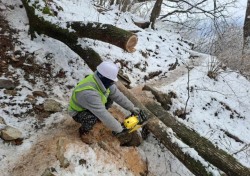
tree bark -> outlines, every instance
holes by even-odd
[[[122,12],[126,12],[129,4],[131,3],[130,0],[123,0],[122,2],[122,6],[121,10]]]
[[[29,19],[31,32],[35,31],[41,34],[41,33],[47,35],[64,43],[82,58],[93,71],[95,71],[97,66],[103,61],[98,54],[93,49],[89,48],[83,48],[79,45],[77,41],[79,36],[84,36],[85,34],[79,30],[71,31],[60,27],[47,21],[40,17],[36,16],[34,12],[34,8],[29,6],[26,0],[22,0],[26,10]],[[146,127],[173,153],[180,161],[184,163],[190,171],[197,175],[209,175],[209,174],[199,161],[197,161],[190,156],[186,153],[181,150],[176,144],[171,141],[171,136],[164,130],[168,127],[160,122],[161,121],[153,114],[141,103],[124,87],[121,82],[118,82],[117,85],[120,90],[137,106],[144,110],[150,119]],[[229,175],[239,175],[243,176],[246,175],[250,175],[249,170],[244,167],[238,163],[231,157],[221,152],[225,155],[222,155],[218,152],[217,153],[221,156],[216,159],[214,163],[212,163],[220,169],[225,171]],[[188,143],[188,141],[183,141],[193,146],[190,147],[196,147],[197,143],[193,144],[194,140],[198,141],[197,134],[193,132],[194,133],[189,133],[182,137],[186,140],[191,140],[192,142]],[[224,169],[225,164],[223,164],[224,159],[226,161],[230,160],[231,168],[225,167]],[[80,27],[78,23],[68,23],[68,25],[71,25],[72,29]],[[181,134],[176,126],[171,126],[171,123],[169,125],[177,134],[177,132]],[[206,151],[211,151],[199,145],[199,152]],[[178,127],[182,127],[182,130],[189,130],[179,124],[169,121],[171,122]],[[204,155],[209,162],[209,155]],[[173,117],[168,117],[168,119],[173,119]],[[212,148],[212,153],[215,150]],[[216,160],[221,159],[220,162]]]
[[[250,0],[248,0],[247,3],[245,18],[243,29],[243,46],[242,53],[241,64],[244,65],[245,69],[249,72],[250,68],[249,62],[250,58],[250,17],[249,19],[250,13]]]
[[[136,35],[132,32],[121,29],[109,24],[93,23],[88,23],[86,24],[82,22],[69,22],[66,24],[67,28],[66,30],[58,25],[53,24],[36,15],[34,7],[30,6],[26,0],[22,0],[26,10],[29,20],[30,24],[30,28],[31,34],[35,31],[40,34],[44,34],[61,41],[66,43],[70,43],[76,45],[77,45],[77,38],[89,38],[109,43],[119,47],[129,52],[134,52],[138,40]],[[71,28],[72,30],[68,30]]]
[[[144,105],[166,125],[166,126],[171,128],[182,141],[192,148],[194,148],[199,154],[202,157],[207,161],[215,166],[224,172],[229,176],[249,176],[250,174],[250,169],[246,167],[241,164],[233,157],[224,151],[214,146],[210,141],[205,138],[200,136],[194,131],[190,129],[189,129],[184,125],[180,123],[172,116],[159,105],[157,103],[153,102],[148,102],[144,104]]]
[[[110,6],[114,5],[114,1],[116,0],[110,0]]]
[[[169,128],[164,124],[137,99],[122,83],[118,82],[116,84],[120,91],[126,96],[133,102],[133,104],[141,109],[146,113],[149,118],[146,128],[155,135],[155,136],[172,154],[176,157],[194,174],[198,176],[202,175],[203,176],[207,176],[212,174],[210,172],[206,170],[205,166],[203,166],[201,162],[191,156],[187,153],[182,150],[176,143],[172,141],[172,135],[168,133],[166,129]]]
[[[247,3],[246,11],[245,16],[243,31],[244,31],[244,43],[245,45],[246,38],[249,37],[250,37],[250,17],[249,19],[250,13],[250,0],[248,0]]]
[[[80,38],[89,38],[109,43],[119,47],[129,52],[134,52],[138,40],[136,35],[132,32],[121,29],[109,24],[96,23],[96,22],[86,24],[81,22],[68,22],[67,25],[68,28],[72,28],[76,31],[76,35]]]
[[[155,27],[155,22],[157,17],[159,17],[161,9],[161,7],[163,0],[156,0],[155,4],[152,10],[150,18],[151,26],[152,29],[156,28]]]
[[[137,22],[133,21],[135,25],[143,29],[145,29],[149,27],[150,26],[150,22],[146,21],[148,22]]]
[[[78,44],[78,35],[82,35],[83,34],[78,34],[75,32],[70,32],[69,30],[61,28],[58,26],[47,21],[46,21],[42,18],[35,15],[34,8],[29,6],[26,0],[22,0],[22,2],[26,10],[27,15],[29,19],[30,30],[31,36],[35,31],[39,34],[44,34],[50,37],[60,41],[67,45],[69,48],[77,54],[84,60],[91,70],[95,71],[97,66],[102,62],[102,60],[99,54],[92,49],[87,47],[85,48]],[[130,82],[130,81],[126,79],[123,75],[119,73],[118,78],[127,86],[129,86]]]

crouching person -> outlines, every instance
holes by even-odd
[[[136,140],[139,142],[135,142],[135,133],[127,133],[123,127],[107,110],[110,106],[113,101],[132,113],[137,114],[139,113],[140,109],[134,106],[134,104],[122,93],[118,89],[114,83],[118,81],[117,77],[119,69],[117,65],[111,62],[104,61],[99,65],[97,67],[97,71],[96,71],[79,82],[73,91],[70,101],[68,110],[70,114],[76,122],[81,123],[81,127],[79,129],[79,133],[84,142],[84,135],[88,134],[93,127],[99,119],[105,126],[111,130],[113,134],[118,138],[122,146],[139,146],[142,140]]]

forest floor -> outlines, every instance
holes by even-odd
[[[41,169],[48,168],[57,160],[56,155],[57,150],[56,147],[57,140],[64,137],[68,140],[66,146],[74,144],[85,147],[86,151],[89,146],[94,150],[96,150],[97,155],[104,155],[103,152],[105,153],[107,163],[116,163],[117,167],[121,168],[125,167],[133,173],[133,175],[142,175],[143,173],[147,173],[147,163],[141,157],[136,147],[120,147],[119,142],[115,137],[111,135],[110,131],[105,128],[101,123],[96,124],[92,132],[88,136],[92,142],[92,144],[86,144],[82,142],[79,136],[78,132],[79,124],[75,123],[66,113],[64,115],[69,117],[64,121],[59,124],[55,124],[43,135],[39,136],[39,139],[32,145],[31,149],[22,155],[17,157],[19,158],[9,173],[9,174],[14,175],[29,175],[31,176],[43,172]],[[0,12],[0,24],[1,28],[0,33],[0,74],[8,77],[12,77],[11,74],[13,74],[7,70],[10,65],[16,68],[21,68],[23,64],[18,64],[19,60],[16,60],[8,54],[10,51],[14,51],[15,45],[16,40],[12,36],[16,31],[9,26],[8,23]],[[125,115],[114,106],[109,110],[114,116],[122,119]],[[32,70],[23,70],[29,72]],[[45,120],[45,118],[41,118],[41,119]],[[35,67],[37,65],[32,65]]]

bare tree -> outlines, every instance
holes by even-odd
[[[123,12],[126,12],[128,8],[128,7],[132,0],[123,0],[121,6],[120,10]]]
[[[223,12],[225,12],[226,8],[233,5],[237,0],[230,0],[226,2],[218,2],[218,0],[198,0],[194,1],[178,0],[169,0],[166,2],[170,2],[169,4],[163,3],[169,10],[170,11],[166,14],[162,15],[160,19],[163,19],[169,16],[174,15],[181,14],[185,14],[188,18],[191,15],[203,14],[211,18],[217,18],[224,17],[227,15]],[[213,8],[209,8],[209,3],[213,3],[214,7]]]
[[[155,23],[157,17],[159,17],[161,11],[161,7],[163,0],[156,0],[156,1],[151,13],[150,20],[152,29],[156,28],[154,27]]]
[[[244,32],[244,47],[247,43],[247,39],[250,35],[250,17],[249,19],[250,13],[250,0],[248,0],[247,5],[245,17],[244,26],[243,28]]]
[[[250,0],[247,1],[247,6],[245,16],[245,18],[243,30],[243,43],[242,58],[241,62],[244,66],[243,71],[245,75],[249,78],[250,78],[250,46],[250,17],[249,19],[250,13]]]

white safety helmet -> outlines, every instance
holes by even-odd
[[[117,77],[119,69],[117,65],[112,62],[107,61],[103,61],[102,63],[97,66],[97,71],[103,76],[109,79],[114,81],[118,81],[118,78]]]

